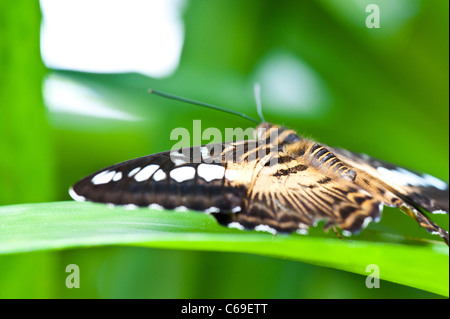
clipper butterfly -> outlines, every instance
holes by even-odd
[[[163,207],[167,209],[190,209],[212,214],[220,224],[245,229],[253,229],[273,232],[293,232],[306,233],[309,227],[314,226],[320,221],[325,221],[325,228],[334,227],[341,229],[344,236],[359,232],[371,222],[376,222],[380,219],[383,206],[397,207],[414,219],[429,232],[441,236],[448,245],[449,241],[448,232],[431,221],[425,212],[449,214],[449,184],[432,176],[403,168],[365,155],[327,146],[301,136],[291,129],[263,121],[256,128],[256,139],[217,144],[210,144],[153,154],[113,165],[92,174],[76,183],[70,190],[70,195],[76,200],[142,207]],[[167,96],[163,93],[152,91],[160,95]]]

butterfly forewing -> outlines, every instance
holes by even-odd
[[[77,199],[86,199],[90,201],[122,205],[150,206],[154,207],[158,205],[170,209],[180,207],[211,212],[229,212],[238,210],[246,193],[244,174],[240,166],[228,167],[228,163],[235,162],[236,148],[247,149],[248,142],[244,141],[235,143],[207,145],[153,154],[114,165],[97,172],[85,178],[74,185],[70,194]],[[247,161],[245,166],[248,170],[251,165]]]

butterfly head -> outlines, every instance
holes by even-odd
[[[255,137],[259,140],[265,140],[268,142],[274,143],[275,142],[280,145],[283,144],[291,144],[299,141],[301,138],[295,131],[280,125],[275,125],[268,122],[263,122],[256,127],[255,132]]]

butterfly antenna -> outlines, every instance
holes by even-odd
[[[249,120],[258,124],[260,124],[261,123],[257,120],[245,114],[236,111],[225,109],[220,107],[205,103],[181,97],[165,93],[151,89],[148,90],[149,93],[159,95],[159,96],[171,99],[196,105],[209,108],[212,109],[221,111],[227,113],[239,116],[245,119]]]
[[[254,94],[256,102],[257,110],[259,116],[263,124],[265,121],[262,111],[261,96],[260,91],[261,91],[259,83],[255,83],[254,86]]]

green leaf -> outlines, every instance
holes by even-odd
[[[212,216],[192,212],[158,211],[146,209],[138,209],[130,210],[120,207],[111,208],[103,204],[68,202],[14,205],[0,207],[0,254],[6,254],[40,250],[49,250],[106,245],[132,245],[171,249],[240,252],[283,258],[347,271],[368,276],[365,268],[372,263],[378,266],[381,279],[425,290],[445,296],[449,296],[449,248],[440,242],[410,240],[379,234],[362,235],[342,240],[333,235],[316,235],[313,229],[308,236],[296,234],[287,235],[281,234],[274,235],[253,231],[242,231],[219,226]]]

